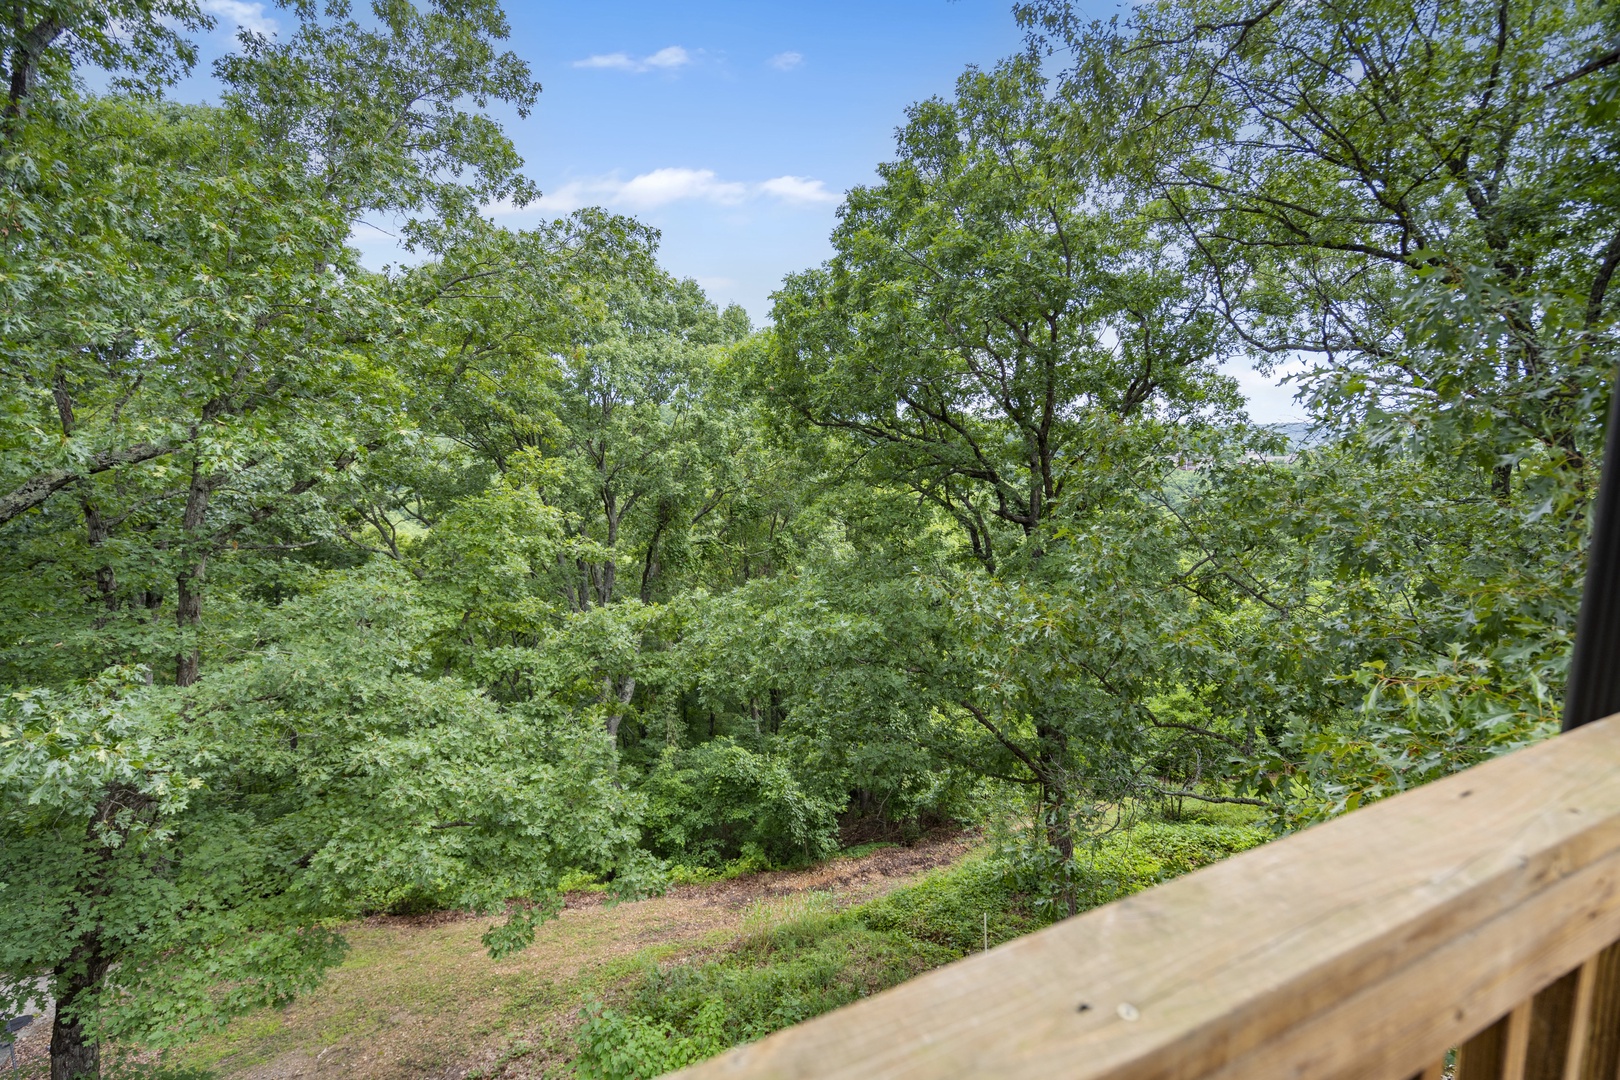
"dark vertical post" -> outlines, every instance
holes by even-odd
[[[1594,515],[1585,582],[1566,693],[1563,726],[1565,731],[1620,712],[1620,445],[1616,445],[1620,424],[1620,381],[1616,382],[1611,398],[1600,487]]]

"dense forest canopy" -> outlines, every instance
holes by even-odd
[[[1611,283],[1620,260],[1618,8],[1594,2],[1160,0],[1096,25],[1056,0],[1019,6],[1029,49],[910,109],[875,182],[847,193],[826,263],[783,281],[765,329],[660,268],[655,230],[591,209],[522,232],[496,227],[482,208],[537,196],[490,105],[527,113],[539,91],[493,0],[292,4],[296,33],[254,35],[215,67],[220,105],[165,101],[210,17],[188,0],[26,0],[0,26],[8,90],[0,137],[0,995],[17,1010],[43,974],[57,1002],[52,1077],[95,1073],[104,1040],[163,1046],[310,987],[343,955],[342,922],[368,912],[457,907],[504,915],[484,939],[497,956],[529,943],[569,874],[594,874],[626,898],[662,888],[669,865],[776,864],[825,856],[852,824],[901,836],[929,821],[1012,821],[1004,855],[1055,916],[1073,912],[1088,848],[1128,807],[1193,799],[1254,805],[1279,830],[1296,828],[1548,735],[1562,694],[1615,364]],[[1310,449],[1248,421],[1226,363],[1303,361]],[[347,238],[366,217],[397,220],[418,261],[383,273],[363,266]]]

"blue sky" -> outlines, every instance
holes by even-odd
[[[510,7],[514,49],[531,61],[545,89],[534,117],[511,128],[546,196],[542,209],[565,210],[586,201],[633,213],[664,231],[663,259],[673,273],[695,277],[717,302],[741,302],[757,323],[769,313],[768,294],[787,272],[817,264],[830,254],[827,240],[842,191],[874,178],[874,166],[892,154],[893,134],[910,102],[948,91],[968,63],[991,64],[1022,45],[1006,0],[823,0],[813,3],[709,2],[701,3],[533,3]]]
[[[497,211],[500,223],[516,228],[588,204],[632,214],[662,231],[661,259],[672,273],[695,278],[717,303],[739,302],[758,324],[769,315],[769,294],[789,272],[815,265],[831,255],[827,240],[843,190],[875,179],[875,166],[892,155],[894,131],[912,101],[951,93],[955,79],[968,64],[986,66],[1021,49],[1023,38],[1010,13],[1011,0],[821,0],[788,4],[753,0],[508,2],[512,50],[527,60],[544,89],[531,116],[500,115],[545,199],[521,211]],[[293,20],[273,4],[239,0],[203,0],[221,23],[205,53],[228,47],[238,23],[267,31]],[[1290,394],[1245,369],[1237,370],[1258,420],[1295,419]],[[371,264],[402,257],[387,236],[360,232],[354,237]],[[1085,0],[1091,15],[1105,18],[1123,10],[1121,0]]]

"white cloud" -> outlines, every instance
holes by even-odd
[[[652,54],[638,59],[624,52],[595,55],[573,62],[573,67],[618,70],[636,73],[641,73],[653,70],[672,71],[692,63],[692,56],[685,48],[672,44]]]
[[[685,49],[679,46],[668,46],[646,58],[644,62],[649,68],[668,69],[675,69],[686,65],[691,62],[691,57]]]
[[[789,71],[801,65],[804,59],[803,55],[795,51],[785,51],[771,57],[769,61],[770,65],[780,71]]]
[[[621,52],[594,55],[582,60],[573,61],[572,66],[576,68],[591,68],[612,69],[632,71],[639,70],[637,63],[628,54]]]
[[[810,178],[785,175],[764,181],[758,186],[764,193],[786,202],[795,203],[836,203],[842,200],[842,195],[828,189],[823,181]]]
[[[721,181],[712,170],[696,170],[681,168],[662,168],[635,177],[621,185],[615,194],[617,202],[636,208],[651,208],[679,201],[694,200],[733,205],[742,201],[748,196],[748,186],[742,183]]]
[[[569,181],[523,209],[506,202],[492,204],[484,209],[494,217],[536,210],[560,214],[594,204],[640,212],[680,202],[702,202],[722,206],[734,206],[763,199],[791,205],[834,204],[843,196],[828,189],[823,181],[805,177],[782,176],[751,184],[721,179],[713,170],[667,167],[637,175],[627,180],[615,174]]]
[[[235,29],[244,29],[269,37],[275,36],[279,28],[277,22],[266,14],[265,3],[248,0],[203,0],[199,7],[205,12],[218,17],[222,21]]]
[[[713,171],[682,168],[660,168],[623,181],[617,175],[570,181],[546,195],[537,203],[540,209],[563,213],[588,205],[616,206],[635,210],[648,210],[680,201],[704,201],[724,205],[734,205],[743,201],[749,193],[746,184],[722,181]]]

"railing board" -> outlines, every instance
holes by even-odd
[[[1534,998],[1522,1003],[1508,1015],[1504,1041],[1504,1057],[1500,1074],[1501,1080],[1525,1080],[1527,1060],[1530,1047],[1532,1016]]]
[[[1534,1000],[1525,1072],[1526,1080],[1563,1080],[1574,1033],[1579,984],[1583,966],[1572,970],[1540,992]]]
[[[1579,1076],[1581,1080],[1617,1080],[1620,1076],[1620,943],[1606,950],[1592,962],[1592,978],[1591,1005],[1586,1017],[1586,1036]]]
[[[1563,1080],[1572,1039],[1579,978],[1582,968],[1576,967],[1538,993],[1531,1004],[1526,1052],[1523,1073],[1525,1080]]]
[[[1620,935],[1620,720],[1613,717],[1290,837],[970,958],[688,1070],[690,1080],[730,1077],[933,1077],[982,1075],[1131,1080],[1190,1080],[1219,1077],[1409,1077],[1430,1065],[1440,1048],[1462,1043]],[[1587,1067],[1601,1068],[1602,1047]]]
[[[1527,1001],[1472,1038],[1459,1049],[1454,1080],[1524,1080],[1530,1030],[1532,1002]]]
[[[1578,971],[1572,1014],[1569,1050],[1561,1080],[1583,1080],[1584,1065],[1590,1040],[1593,1001],[1598,968],[1602,953],[1587,960]]]
[[[1294,1013],[1286,1031],[1229,1064],[1186,1074],[1208,1080],[1240,1080],[1264,1076],[1312,1077],[1321,1080],[1359,1080],[1401,1076],[1440,1047],[1460,1045],[1574,964],[1620,934],[1620,858],[1612,858],[1569,877],[1526,904],[1469,931],[1382,979],[1350,994],[1330,1008],[1311,1014]],[[1596,913],[1599,919],[1570,918],[1571,912]],[[1488,1071],[1478,1074],[1495,1080],[1496,1074]],[[1107,1075],[1150,1075],[1132,1072]]]

